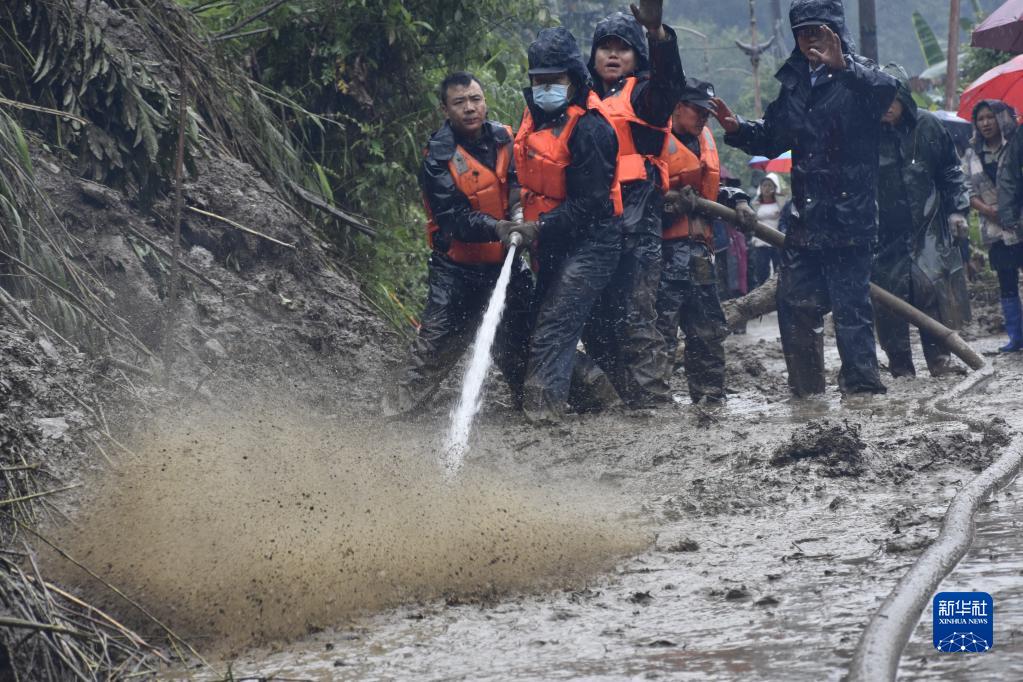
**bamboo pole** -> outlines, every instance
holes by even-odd
[[[966,363],[972,369],[977,370],[985,366],[985,362],[956,332],[875,284],[870,283],[871,296],[874,302],[881,305],[910,323],[933,336],[935,340]],[[737,224],[737,218],[734,210],[705,199],[698,199],[698,209],[708,215],[720,218],[733,224]],[[778,248],[784,248],[785,238],[784,234],[758,222],[754,229],[754,234],[761,239]]]

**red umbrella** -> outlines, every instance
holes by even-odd
[[[1002,101],[1019,111],[1023,109],[1023,54],[1007,62],[989,70],[968,87],[961,97],[958,116],[966,120],[972,120],[973,109],[980,101],[989,99]]]
[[[1008,0],[983,21],[972,33],[971,46],[986,48],[1018,54],[1023,52],[1023,0]]]
[[[792,157],[791,150],[768,162],[765,167],[765,171],[779,173],[791,173],[792,167]]]

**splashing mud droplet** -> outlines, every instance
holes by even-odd
[[[178,414],[162,419],[135,446],[141,458],[100,479],[75,522],[59,540],[75,557],[144,604],[183,635],[215,649],[230,649],[299,636],[340,622],[359,611],[445,596],[465,599],[570,585],[607,568],[619,557],[642,550],[651,540],[644,530],[621,523],[604,492],[560,489],[466,471],[455,481],[445,481],[436,466],[435,440],[425,433],[420,444],[399,429],[337,423],[296,410],[287,418],[278,404],[272,408],[241,406],[230,413]],[[132,614],[73,569],[50,557],[49,566],[100,603],[129,619]]]

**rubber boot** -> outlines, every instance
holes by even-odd
[[[621,406],[622,402],[611,381],[596,363],[584,353],[576,352],[576,361],[574,365],[568,402],[571,409],[578,413],[600,412],[612,408]]]
[[[929,372],[932,377],[938,378],[948,376],[963,376],[967,375],[967,369],[953,360],[949,351],[944,348],[929,334],[921,330],[920,336],[925,358]]]
[[[902,377],[915,377],[916,375],[911,353],[901,353],[893,351],[887,353],[888,357],[888,368],[893,377],[897,378]]]
[[[1005,326],[1009,339],[1009,343],[999,348],[1001,353],[1018,352],[1023,349],[1023,308],[1021,308],[1021,302],[1019,296],[1016,297],[1005,297],[1001,298],[1001,304],[1005,320]]]
[[[540,386],[528,383],[524,386],[523,397],[523,412],[526,420],[535,425],[556,425],[562,423],[565,413],[565,406],[557,404],[551,397],[549,392]]]

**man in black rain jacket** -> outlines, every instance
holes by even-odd
[[[530,240],[530,227],[509,220],[519,209],[519,189],[515,176],[510,127],[488,120],[485,96],[478,80],[466,72],[453,73],[442,82],[439,94],[446,121],[431,137],[418,177],[430,219],[427,233],[433,249],[429,261],[429,288],[419,330],[392,394],[385,399],[384,412],[388,417],[416,411],[424,407],[471,342],[482,319],[507,252],[502,242],[514,230],[525,229]],[[506,304],[492,353],[508,385],[514,406],[521,407],[529,334],[529,309],[532,292],[532,274],[520,258],[513,266]]]
[[[877,234],[877,201],[878,147],[882,118],[895,96],[897,83],[868,60],[856,55],[845,25],[844,8],[840,0],[793,0],[789,18],[798,46],[775,76],[781,83],[779,97],[769,105],[762,121],[751,122],[734,115],[723,102],[718,102],[717,117],[726,131],[725,142],[752,154],[775,157],[791,149],[793,156],[792,185],[792,217],[783,253],[777,294],[780,332],[792,391],[798,396],[822,393],[825,388],[823,353],[823,314],[833,311],[838,348],[842,361],[838,384],[844,393],[883,393],[886,389],[880,381],[869,291],[872,250]]]
[[[940,121],[930,112],[919,110],[907,85],[909,75],[898,65],[889,65],[883,70],[898,80],[898,94],[885,115],[881,138],[878,193],[879,215],[879,249],[874,261],[872,279],[877,284],[952,328],[960,328],[969,317],[970,311],[964,264],[957,240],[967,236],[970,201],[965,179],[954,142]],[[875,310],[878,339],[889,360],[889,369],[894,376],[915,376],[908,324],[904,319],[878,305]],[[949,351],[922,329],[920,335],[926,364],[932,376],[966,372],[964,367],[952,363]]]

